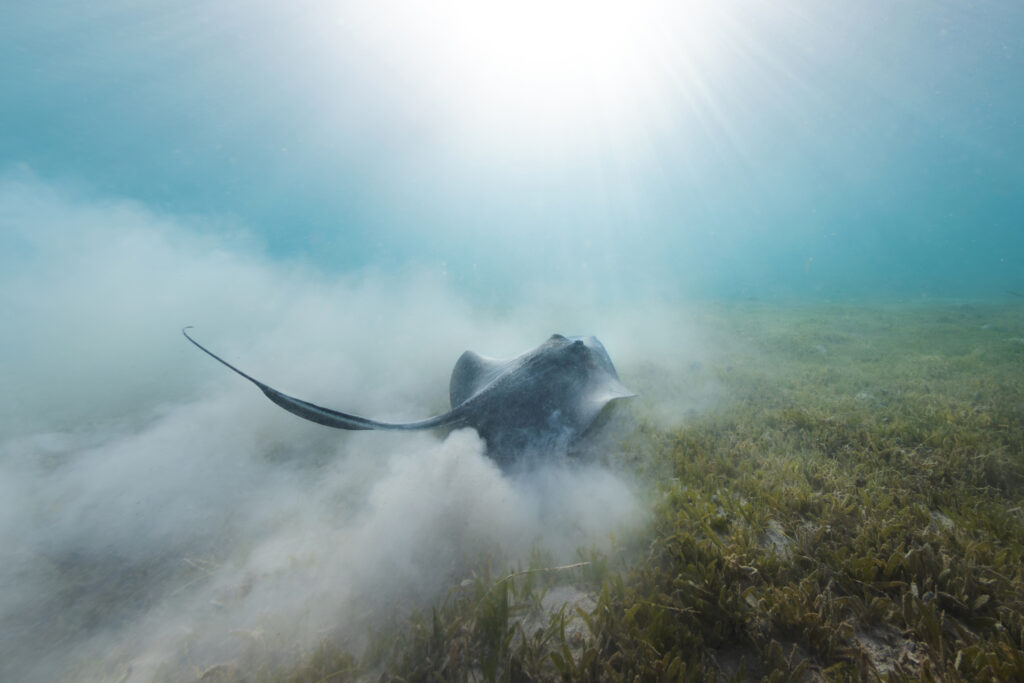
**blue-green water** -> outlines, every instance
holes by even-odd
[[[472,52],[448,62],[436,57],[460,30],[448,14],[427,27],[408,26],[436,14],[409,3],[337,3],[129,2],[8,4],[0,13],[0,169],[91,201],[134,200],[163,216],[228,221],[199,231],[246,233],[273,259],[291,258],[330,272],[414,267],[442,271],[466,293],[502,298],[523,284],[587,286],[627,298],[651,290],[683,297],[1000,297],[1024,284],[1024,134],[1024,7],[1012,1],[914,1],[896,3],[717,3],[681,3],[671,11],[652,2],[642,18],[659,22],[645,38],[651,50],[630,56],[625,77],[643,85],[606,92],[599,76],[587,81],[570,107],[552,91],[499,83],[481,93],[476,73],[459,69]],[[473,102],[508,95],[506,117]],[[585,21],[558,25],[569,45]],[[528,54],[531,36],[526,32],[512,40]]]
[[[480,564],[568,563],[641,527],[652,505],[629,470],[554,462],[518,478],[503,475],[474,433],[342,433],[296,419],[188,344],[178,332],[191,323],[198,339],[256,377],[304,399],[382,420],[413,421],[446,410],[451,366],[465,349],[506,358],[558,333],[600,336],[633,398],[624,423],[663,433],[709,412],[761,399],[724,389],[734,364],[810,357],[826,380],[862,361],[892,360],[906,376],[1016,357],[1023,339],[1018,314],[1024,291],[1024,6],[1014,1],[813,2],[809,0],[636,2],[415,0],[0,2],[0,557],[0,680],[185,680],[259,649],[269,658],[308,651],[326,636],[355,649],[375,620],[433,602]],[[855,399],[903,395],[880,370],[866,370]],[[929,347],[934,321],[965,330],[963,344]],[[921,337],[921,346],[889,359],[896,333]],[[591,454],[597,463],[618,447],[611,437]],[[978,389],[976,412],[996,400]]]

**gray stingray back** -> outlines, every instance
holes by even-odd
[[[271,401],[298,416],[329,427],[352,430],[380,429],[401,430],[467,426],[475,429],[487,444],[487,454],[504,466],[509,466],[527,456],[541,456],[566,451],[588,431],[611,402],[635,395],[622,385],[604,346],[594,337],[566,337],[556,334],[536,348],[508,360],[489,359],[471,351],[464,352],[453,369],[449,387],[451,410],[439,416],[413,423],[385,423],[319,406],[284,394],[239,370],[192,339],[184,329],[183,334],[198,348],[258,386]]]

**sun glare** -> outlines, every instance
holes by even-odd
[[[410,81],[443,109],[463,131],[493,132],[502,131],[539,137],[578,135],[580,130],[595,126],[620,126],[623,120],[634,120],[637,111],[650,106],[665,83],[677,80],[669,73],[687,45],[708,34],[704,0],[672,3],[661,0],[449,0],[430,3],[411,0],[389,0],[364,10],[363,23],[371,28],[370,45],[387,53],[387,63],[412,75]]]
[[[642,67],[648,60],[654,26],[617,3],[541,2],[527,0],[513,3],[467,3],[461,7],[453,7],[445,19],[468,84],[482,96],[502,100],[522,100],[520,106],[535,98],[540,108],[561,108],[578,104],[591,105],[620,96],[632,82],[643,77]]]

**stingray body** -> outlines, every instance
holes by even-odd
[[[621,382],[603,344],[594,337],[566,337],[556,334],[534,349],[507,360],[491,359],[467,350],[455,363],[449,387],[451,410],[438,416],[416,422],[402,423],[382,422],[330,409],[286,395],[243,372],[201,345],[188,334],[185,327],[184,336],[201,350],[253,383],[274,403],[295,415],[328,427],[350,430],[412,430],[445,427],[450,428],[473,427],[486,442],[488,454],[505,467],[527,456],[567,451],[598,422],[606,407],[615,400],[635,396]]]

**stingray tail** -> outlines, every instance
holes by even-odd
[[[380,424],[368,419],[322,407],[287,395],[263,383],[239,369],[200,344],[186,332],[193,326],[188,326],[182,329],[182,334],[193,344],[205,353],[254,384],[274,403],[284,409],[298,416],[322,425],[330,427],[351,430],[366,430],[378,428],[383,428]]]
[[[193,344],[205,353],[254,384],[274,403],[285,410],[305,419],[328,427],[349,430],[370,430],[374,429],[393,430],[403,430],[422,429],[451,424],[459,423],[458,416],[453,412],[418,422],[410,423],[384,423],[326,408],[285,394],[265,384],[232,365],[200,344],[186,332],[193,326],[186,326],[181,333]]]

